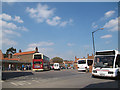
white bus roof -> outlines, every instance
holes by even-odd
[[[115,54],[120,54],[120,52],[117,50],[99,50],[101,51],[97,51],[95,52],[100,52],[111,51],[115,51],[117,53]]]
[[[86,59],[80,59],[76,61],[85,60],[92,60],[94,59],[90,59],[84,58]]]

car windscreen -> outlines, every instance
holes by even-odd
[[[86,64],[86,60],[80,60],[79,59],[78,64]]]

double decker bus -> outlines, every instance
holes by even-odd
[[[50,70],[50,65],[49,58],[41,53],[37,53],[33,54],[33,71],[37,71]]]
[[[120,52],[116,50],[106,50],[102,51],[98,51],[95,53],[94,62],[93,68],[92,71],[92,75],[93,77],[96,76],[113,77],[117,77],[120,71]]]

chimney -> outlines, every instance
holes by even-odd
[[[38,52],[38,48],[36,46],[35,51],[37,54]]]
[[[20,54],[22,52],[20,48],[19,51]]]
[[[87,54],[87,59],[89,59],[89,54]]]
[[[77,59],[76,55],[75,57],[75,61]]]
[[[87,57],[89,57],[89,54],[87,54]]]

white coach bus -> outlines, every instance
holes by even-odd
[[[92,66],[93,62],[93,60],[91,59],[80,59],[77,61],[78,71],[88,71],[89,70],[89,66]]]
[[[94,62],[93,68],[92,71],[92,75],[93,77],[96,76],[111,77],[117,77],[119,72],[120,72],[120,52],[116,50],[105,50],[103,51],[98,51],[95,53]]]

